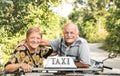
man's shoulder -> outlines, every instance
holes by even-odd
[[[81,41],[81,43],[88,43],[86,39],[81,37],[80,38],[79,36],[78,41]]]
[[[58,38],[57,39],[49,40],[51,44],[52,43],[57,44],[55,43],[60,43],[65,40],[62,38]]]

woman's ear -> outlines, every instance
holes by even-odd
[[[42,40],[42,36],[41,34],[41,38]]]

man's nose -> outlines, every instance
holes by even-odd
[[[66,34],[69,36],[71,36],[71,33]]]

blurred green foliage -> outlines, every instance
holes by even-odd
[[[73,3],[75,4],[74,9],[74,10],[71,14],[70,16],[69,14],[69,19],[75,23],[79,26],[80,34],[81,36],[85,38],[90,42],[102,42],[103,44],[103,48],[107,50],[112,51],[119,53],[120,53],[120,15],[119,17],[120,11],[120,1],[118,0],[89,0],[88,3],[83,2],[85,1],[79,0],[77,0]],[[79,5],[77,4],[81,4],[86,5],[79,9]]]
[[[105,9],[105,4],[104,0],[89,0],[87,4],[84,2],[81,3],[77,0],[77,2],[75,2],[76,6],[75,5],[74,10],[71,14],[70,16],[69,14],[69,19],[75,23],[79,26],[80,33],[80,37],[81,36],[87,39],[89,43],[90,42],[100,42],[104,41],[104,40],[108,34],[105,28],[105,20],[106,22],[105,16],[107,12]],[[78,9],[78,3],[81,4],[86,5],[85,7],[81,8]]]
[[[113,13],[109,15],[108,15],[106,19],[107,19],[106,26],[106,28],[109,33],[109,34],[104,43],[105,46],[104,47],[109,50],[112,50],[118,53],[120,53],[120,14],[119,16],[120,12],[120,6],[119,9],[117,9],[110,13]]]
[[[72,4],[74,8],[73,12],[70,14],[68,18],[65,18],[58,15],[50,9],[59,6],[62,2],[62,0],[0,0],[0,68],[1,66],[3,67],[4,65],[8,60],[10,56],[13,52],[13,50],[20,41],[25,38],[25,34],[27,30],[30,26],[36,25],[41,27],[42,29],[43,34],[43,38],[48,39],[53,39],[57,38],[62,37],[62,31],[63,25],[67,22],[73,22],[77,24],[79,28],[80,32],[80,36],[85,38],[89,41],[87,42],[103,42],[104,40],[104,48],[111,51],[120,52],[120,7],[120,2],[119,0],[88,0],[88,2],[87,3],[82,0],[77,0],[73,3]],[[82,5],[84,6],[80,8],[78,5]],[[113,3],[111,6],[110,2],[112,1]],[[0,71],[2,70],[4,69],[0,69]],[[64,0],[66,1],[68,0]]]
[[[30,26],[40,26],[42,29],[43,34],[43,38],[50,39],[56,38],[61,36],[61,31],[60,31],[62,27],[61,27],[65,22],[66,19],[59,16],[54,13],[50,8],[56,7],[56,6],[60,4],[59,0],[4,0],[0,0],[0,33],[0,53],[1,51],[0,58],[0,66],[4,65],[6,63],[13,52],[13,51],[16,46],[21,40],[25,38],[25,34],[27,30]]]

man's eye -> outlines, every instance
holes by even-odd
[[[71,34],[74,34],[72,31]]]
[[[70,33],[66,33],[64,34],[68,34]]]
[[[67,33],[69,32],[65,33],[66,34],[75,34],[72,32]]]

